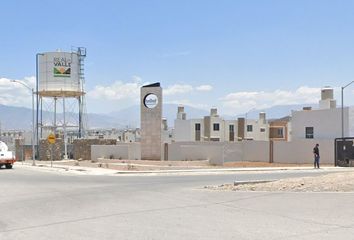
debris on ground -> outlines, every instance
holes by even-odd
[[[284,179],[275,181],[273,180],[269,182],[263,181],[238,184],[233,183],[231,184],[224,184],[217,186],[207,186],[204,188],[213,190],[234,191],[276,191],[299,192],[354,192],[354,171],[345,171],[347,172],[333,173],[312,177],[308,177],[294,178]]]

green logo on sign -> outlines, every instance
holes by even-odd
[[[71,68],[67,68],[61,67],[60,68],[54,67],[53,69],[54,77],[70,77],[71,72]]]
[[[70,77],[71,71],[71,59],[63,57],[54,57],[53,62],[54,66],[53,71],[54,77]]]

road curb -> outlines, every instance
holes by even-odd
[[[228,168],[206,169],[191,169],[169,170],[160,170],[138,171],[131,171],[129,170],[125,171],[113,170],[115,169],[101,168],[84,167],[76,166],[56,165],[54,164],[52,168],[49,164],[38,163],[34,166],[28,163],[24,163],[24,165],[36,168],[54,169],[58,169],[63,170],[67,172],[69,171],[80,172],[90,174],[102,175],[106,174],[119,175],[135,175],[158,174],[181,174],[185,173],[188,174],[197,173],[201,174],[218,173],[248,172],[261,172],[284,171],[294,171],[298,170],[307,171],[325,171],[329,170],[346,171],[350,171],[350,169],[339,167],[326,167],[319,170],[316,170],[311,167],[266,167],[268,168],[263,167],[255,168],[256,167],[248,168]],[[17,163],[16,165],[21,165],[21,163]]]

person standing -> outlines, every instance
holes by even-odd
[[[319,148],[319,144],[317,143],[314,148],[313,150],[314,158],[314,168],[320,168],[319,163],[320,159]]]

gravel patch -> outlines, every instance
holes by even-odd
[[[306,177],[285,179],[267,182],[263,181],[254,182],[248,183],[243,182],[241,183],[225,184],[218,186],[207,186],[204,188],[212,190],[233,191],[270,191],[303,192],[354,192],[354,171],[345,171],[347,172],[335,173],[331,173],[324,175],[313,177]]]

